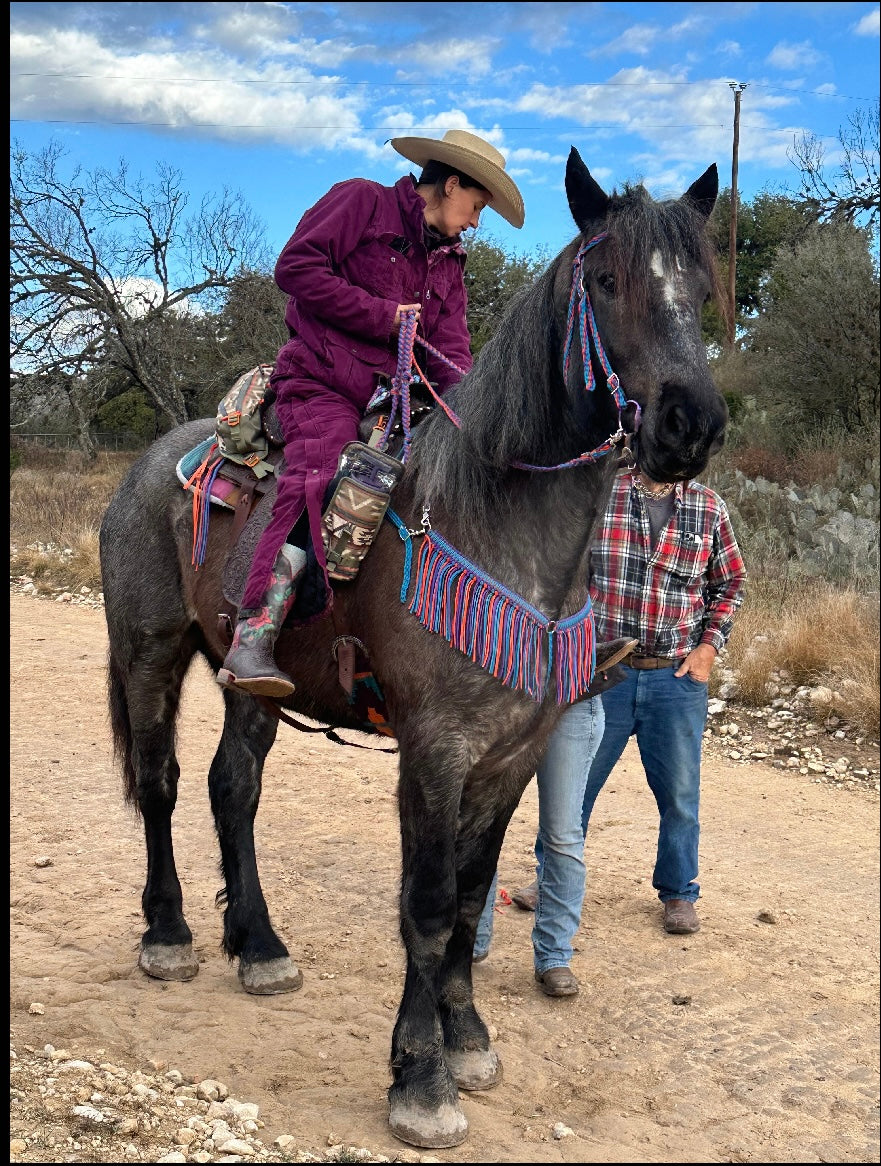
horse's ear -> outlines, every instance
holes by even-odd
[[[571,212],[577,226],[582,233],[588,233],[592,223],[605,217],[609,202],[609,198],[592,176],[583,161],[577,149],[573,146],[568,157],[565,178],[565,187]]]
[[[704,218],[708,218],[714,207],[718,193],[718,172],[715,162],[689,188],[682,197],[682,201],[690,201]]]

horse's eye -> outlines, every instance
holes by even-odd
[[[602,290],[609,296],[614,296],[616,289],[614,277],[609,273],[603,273],[598,276],[597,281]]]

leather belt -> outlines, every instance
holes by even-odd
[[[659,669],[676,666],[679,662],[678,660],[669,658],[656,656],[638,655],[631,653],[630,655],[623,658],[620,663],[638,670],[646,670]]]

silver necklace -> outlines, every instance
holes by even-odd
[[[640,495],[650,500],[657,501],[665,498],[669,496],[675,488],[675,482],[666,483],[658,490],[652,490],[645,486],[638,475],[634,474],[632,480],[635,488]]]

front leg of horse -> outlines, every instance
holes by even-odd
[[[490,889],[508,822],[519,799],[522,787],[510,774],[501,774],[479,780],[473,774],[462,795],[459,810],[457,849],[458,914],[441,970],[438,994],[447,1063],[461,1089],[472,1091],[491,1089],[502,1080],[502,1061],[491,1047],[487,1028],[475,1007],[473,999],[472,960],[477,925]],[[491,819],[488,828],[482,824]]]
[[[467,1121],[459,1103],[457,1084],[445,1056],[445,1044],[438,999],[438,982],[456,917],[455,824],[458,787],[455,776],[446,780],[426,772],[424,760],[418,776],[405,764],[403,748],[399,792],[402,842],[401,933],[407,956],[405,986],[392,1039],[391,1062],[393,1082],[389,1090],[389,1125],[395,1136],[409,1144],[425,1148],[448,1148],[460,1144],[467,1136]],[[438,782],[449,788],[439,794]],[[425,796],[430,785],[434,796]]]
[[[444,1039],[444,1053],[447,1064],[459,1088],[468,1091],[487,1090],[497,1085],[502,1079],[502,1063],[497,1053],[492,1049],[488,1031],[473,1002],[472,959],[476,925],[485,897],[484,893],[475,911],[466,907],[466,920],[460,915],[447,948],[447,954],[441,969],[438,1001]],[[493,877],[491,870],[486,888]]]
[[[260,798],[263,763],[276,735],[278,722],[263,710],[250,695],[224,691],[226,710],[223,734],[209,772],[209,790],[220,847],[224,887],[217,899],[225,902],[223,948],[230,959],[239,958],[239,979],[246,992],[263,996],[297,990],[302,984],[302,974],[290,958],[288,950],[272,926],[260,882],[255,853],[254,822]]]

